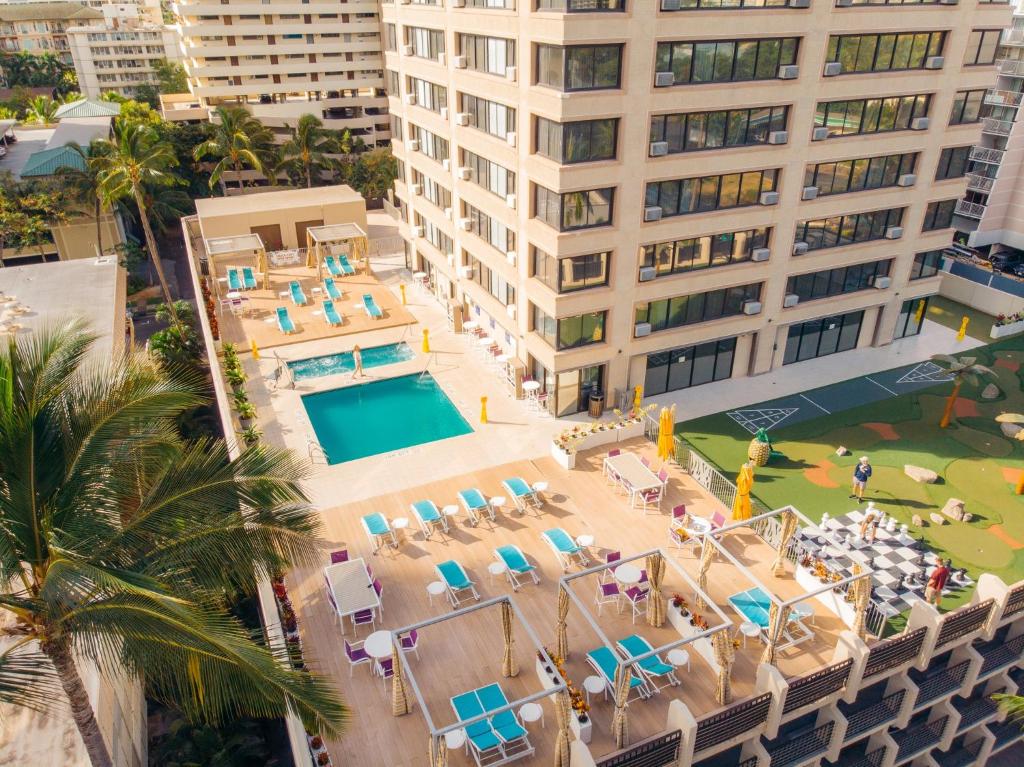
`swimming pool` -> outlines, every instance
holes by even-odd
[[[337,354],[321,356],[288,362],[288,366],[296,380],[301,380],[354,371],[354,364],[351,351]],[[407,343],[399,343],[361,349],[362,360],[364,369],[413,359],[416,355]]]
[[[412,446],[470,433],[472,429],[430,374],[415,373],[408,375],[302,396],[302,401],[321,447],[332,465]]]

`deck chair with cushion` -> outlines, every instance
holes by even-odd
[[[457,608],[464,601],[468,601],[470,597],[478,602],[480,597],[473,582],[469,578],[462,566],[456,560],[449,560],[436,565],[434,569],[445,585],[447,594],[453,608]]]
[[[343,275],[348,276],[355,274],[355,268],[350,263],[346,255],[344,254],[338,254],[338,262]]]
[[[289,315],[287,307],[276,307],[276,318],[278,327],[281,332],[285,334],[291,334],[295,332],[295,326]]]
[[[254,272],[253,267],[244,267],[242,271],[244,288],[247,290],[257,289],[257,283]]]
[[[341,300],[343,296],[343,292],[338,288],[333,278],[331,277],[326,277],[323,283],[325,293],[330,300]]]
[[[536,492],[525,480],[520,477],[513,477],[503,481],[502,486],[512,499],[517,509],[524,515],[529,508],[540,508],[543,503]]]
[[[466,511],[470,520],[474,525],[478,524],[482,513],[488,514],[492,520],[495,519],[493,510],[484,495],[476,488],[470,488],[459,491],[458,496],[460,503]]]
[[[363,294],[363,307],[369,318],[375,320],[383,318],[383,312],[377,304],[371,294]]]
[[[397,548],[397,539],[386,517],[382,514],[378,512],[363,516],[361,522],[363,529],[374,548],[374,554],[385,545],[390,545]]]
[[[325,299],[322,304],[323,314],[326,322],[333,327],[341,326],[343,321],[341,316],[337,311],[331,299]]]
[[[494,732],[502,742],[507,759],[520,758],[531,754],[535,751],[528,739],[528,733],[513,710],[509,709],[495,714],[490,718],[489,722]],[[509,705],[508,699],[498,684],[490,684],[475,690],[476,694],[485,711],[492,712]]]
[[[608,647],[602,646],[592,651],[587,653],[587,662],[605,682],[605,698],[610,693],[613,700],[615,695],[614,679],[618,661],[613,652]],[[645,681],[635,673],[631,672],[630,687],[630,694],[642,699],[648,697],[649,693]]]
[[[528,562],[525,556],[519,547],[513,544],[509,544],[494,549],[494,553],[498,561],[504,564],[506,575],[514,590],[518,590],[521,585],[519,578],[529,576],[535,584],[539,584],[539,579],[536,573],[536,568]]]
[[[289,284],[289,291],[292,301],[298,306],[303,306],[307,304],[307,299],[298,281],[291,281]]]
[[[425,538],[429,538],[434,530],[448,532],[448,523],[446,518],[439,510],[434,502],[430,500],[423,500],[412,503],[410,506],[412,512],[419,524],[424,534]]]
[[[486,718],[464,726],[471,752],[478,767],[484,764],[499,764],[505,761],[502,742]],[[451,698],[450,701],[455,714],[460,722],[482,716],[486,713],[474,690]]]
[[[333,256],[327,256],[324,261],[327,270],[332,277],[342,276],[343,273]]]
[[[543,532],[541,536],[555,554],[563,570],[568,571],[571,565],[575,563],[581,567],[588,565],[588,560],[580,546],[561,528],[553,528]]]
[[[243,283],[237,268],[230,268],[227,270],[228,286],[230,291],[241,291],[243,288]]]
[[[654,655],[641,660],[634,664],[646,679],[651,692],[657,692],[666,687],[680,684],[680,680],[676,677],[674,667],[664,662],[660,656]],[[646,639],[638,635],[634,634],[624,638],[616,643],[620,651],[630,659],[651,652],[654,648]],[[665,680],[663,684],[658,684],[659,679]]]

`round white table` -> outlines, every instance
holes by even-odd
[[[538,493],[542,493],[548,491],[549,483],[545,481],[540,481],[533,483],[532,488],[534,492]]]
[[[405,517],[399,517],[392,520],[391,524],[399,543],[403,540],[406,530],[409,526],[410,520]]]
[[[239,291],[230,291],[225,294],[227,299],[239,299],[242,297],[242,293]]]
[[[613,572],[617,581],[624,585],[629,586],[639,583],[641,578],[641,572],[640,568],[630,563],[625,563],[615,568]]]
[[[390,657],[392,653],[393,647],[391,632],[386,630],[378,630],[370,634],[365,641],[363,647],[367,654],[376,659],[380,659]]]
[[[592,546],[594,544],[595,540],[594,536],[590,534],[582,534],[577,536],[575,540],[578,546],[585,548]]]
[[[456,516],[459,512],[459,506],[454,504],[450,504],[443,507],[442,512],[447,518],[451,518]]]
[[[504,365],[512,358],[508,353],[503,353],[496,356],[495,361],[500,364]]]
[[[507,567],[503,561],[493,561],[488,566],[488,571],[490,575],[490,578],[492,585],[495,577],[503,575],[506,571]]]
[[[523,382],[522,387],[525,392],[535,392],[539,390],[541,385],[538,381],[531,380],[529,381]]]
[[[456,750],[461,748],[467,743],[467,734],[464,728],[459,728],[445,733],[444,737],[448,750]]]
[[[690,668],[690,659],[689,654],[685,649],[679,648],[674,648],[668,652],[667,659],[670,664],[676,667],[680,667],[685,666],[689,672]]]
[[[686,527],[687,532],[697,536],[705,535],[711,531],[712,527],[710,520],[690,514],[689,524]]]
[[[760,627],[755,623],[751,621],[745,621],[740,624],[739,629],[743,637],[743,644],[746,648],[747,639],[757,637],[760,635]]]
[[[519,712],[519,716],[524,723],[533,723],[540,720],[542,724],[542,728],[544,728],[544,714],[543,709],[537,702],[529,702],[520,707]]]
[[[496,513],[506,504],[507,500],[504,496],[493,496],[489,499],[489,503],[492,509]]]
[[[606,686],[603,678],[595,675],[592,675],[585,678],[583,682],[583,686],[586,693],[588,706],[590,703],[590,698],[591,694],[603,693]]]
[[[441,581],[434,581],[427,584],[426,589],[428,593],[428,598],[431,605],[435,596],[440,596],[444,594],[446,588],[444,583]]]

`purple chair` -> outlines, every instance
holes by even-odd
[[[387,683],[394,673],[391,657],[376,660],[376,668],[384,683],[385,691],[387,691]]]
[[[712,517],[711,522],[712,529],[719,529],[725,526],[726,522],[727,522],[724,516],[720,512],[715,512]]]
[[[610,457],[615,457],[621,454],[621,450],[619,449],[611,449],[608,453],[607,457],[612,458]]]
[[[324,578],[325,582],[325,589],[328,600],[334,610],[335,616],[337,613],[337,607],[332,591],[330,583],[325,574]]]
[[[685,504],[681,504],[676,506],[672,509],[672,517],[674,520],[683,519],[685,518],[687,513]]]
[[[606,565],[607,564],[621,560],[621,551],[612,551],[607,554],[605,558]],[[601,582],[607,582],[613,580],[613,574],[611,569],[605,569],[601,576]]]
[[[346,640],[344,640],[344,647],[346,656],[350,664],[350,678],[352,678],[354,666],[365,663],[370,663],[371,659],[362,646],[362,642],[358,642],[351,644]]]
[[[419,660],[418,651],[418,631],[414,629],[400,638],[400,643],[403,653],[414,652],[416,656]]]
[[[330,560],[331,564],[343,563],[349,561],[348,549],[343,549],[336,551],[330,553]]]
[[[373,580],[373,574],[372,567],[368,564],[366,564],[365,567],[367,575],[369,579]]]
[[[379,579],[374,579],[372,583],[373,588],[378,598],[381,603],[380,610],[382,616],[383,612],[382,597],[383,588],[382,584]]]
[[[648,582],[648,574],[646,569],[641,569],[640,574],[641,572],[639,583],[644,583]]]
[[[601,613],[602,606],[606,604],[615,604],[617,612],[620,610],[620,601],[622,595],[616,582],[609,582],[607,583],[598,583],[595,604],[597,605],[599,617]]]
[[[657,475],[659,480],[663,484],[667,484],[669,476],[669,472],[665,469],[661,469]]]
[[[374,611],[371,609],[356,612],[351,616],[354,629],[356,632],[359,626],[367,624],[374,628],[376,617]]]
[[[640,459],[642,464],[646,467],[650,467],[651,463],[649,459],[645,457],[641,457]]]
[[[624,596],[631,606],[632,612],[632,621],[635,625],[636,618],[646,613],[649,590],[638,586],[633,586],[626,590]]]

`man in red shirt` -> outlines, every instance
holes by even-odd
[[[941,560],[931,574],[928,581],[925,592],[925,598],[928,603],[932,604],[937,608],[941,605],[942,591],[950,574],[950,570],[951,560],[945,560]]]

